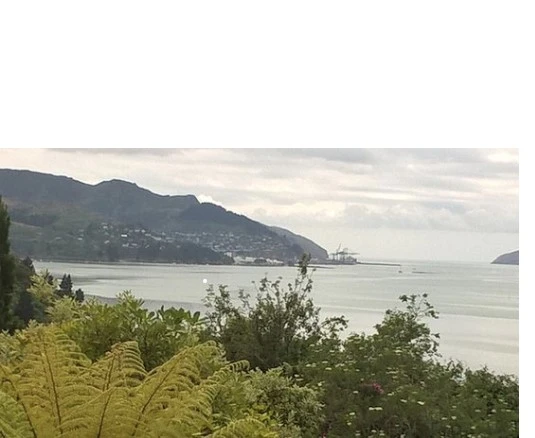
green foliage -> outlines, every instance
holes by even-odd
[[[44,271],[39,274],[33,275],[31,278],[31,286],[27,289],[45,309],[53,306],[58,297],[56,293],[57,289],[57,281],[53,279],[47,271]]]
[[[34,326],[23,333],[27,341],[19,347],[23,358],[0,366],[0,432],[3,436],[42,437],[108,436],[113,437],[164,437],[220,436],[275,437],[269,418],[243,408],[239,414],[221,425],[214,421],[213,402],[229,378],[242,370],[247,363],[226,364],[222,359],[222,352],[211,342],[183,349],[169,360],[148,373],[144,369],[136,342],[129,342],[116,345],[99,361],[92,363],[62,331],[55,327]]]
[[[36,274],[32,260],[28,258],[22,260],[16,259],[14,292],[12,304],[12,311],[14,319],[13,328],[22,328],[27,326],[30,320],[35,320],[41,322],[45,321],[45,310],[44,306],[29,290],[31,283],[31,278]]]
[[[9,395],[0,391],[0,411],[3,415],[0,418],[0,437],[19,438],[32,436],[32,428],[25,415],[23,407],[17,403],[17,401]]]
[[[2,202],[2,198],[0,196],[0,330],[12,329],[13,319],[11,308],[11,303],[14,291],[15,275],[15,259],[10,253],[9,231],[10,225],[10,218],[7,210],[7,206]]]
[[[183,309],[171,308],[167,309],[161,308],[155,312],[150,311],[143,307],[143,301],[135,298],[128,291],[118,295],[116,304],[112,306],[101,303],[94,299],[80,305],[72,301],[65,301],[57,302],[54,309],[50,312],[53,322],[62,323],[62,327],[66,332],[80,347],[85,354],[93,360],[100,358],[117,342],[137,341],[145,367],[150,370],[166,361],[182,348],[189,345],[194,345],[198,340],[203,321],[198,312],[193,314]]]
[[[74,299],[78,302],[82,302],[85,300],[85,296],[83,290],[80,288],[79,288],[75,291],[74,295]]]
[[[293,379],[283,375],[281,367],[264,372],[257,370],[249,373],[246,380],[247,396],[249,403],[263,409],[280,424],[278,431],[280,436],[284,438],[317,437],[322,418],[322,408],[318,392],[312,388],[297,385]],[[297,381],[303,380],[295,376]]]
[[[60,325],[64,324],[68,324],[76,318],[78,313],[78,306],[76,302],[70,298],[66,297],[61,298],[55,298],[53,304],[46,309],[47,319],[49,321],[51,321]]]
[[[72,291],[72,282],[67,274],[63,276],[62,285],[58,290],[57,282],[48,271],[44,271],[37,275],[29,258],[23,261],[17,260],[15,274],[16,274],[15,293],[12,305],[13,309],[14,321],[13,326],[20,329],[26,327],[31,320],[39,322],[49,322],[51,315],[56,315],[54,321],[66,321],[69,315],[74,316],[74,308],[68,301],[84,302],[84,292],[79,288],[74,294]],[[73,308],[66,313],[65,313],[68,308]]]
[[[387,310],[383,322],[375,327],[377,332],[371,335],[355,334],[349,336],[337,349],[331,344],[317,343],[313,359],[300,367],[305,381],[323,391],[324,414],[326,418],[323,430],[330,437],[362,436],[417,437],[443,436],[448,437],[490,436],[509,437],[518,436],[518,382],[510,376],[496,376],[484,370],[472,372],[453,362],[442,364],[437,353],[438,335],[431,333],[423,319],[438,316],[425,295],[400,296],[407,309]]]
[[[319,341],[322,337],[328,335],[322,329],[319,317],[319,308],[315,307],[311,295],[313,280],[307,266],[310,257],[305,257],[299,262],[298,275],[293,284],[289,283],[286,290],[282,287],[281,278],[271,281],[265,278],[260,281],[256,303],[252,307],[249,296],[240,290],[238,294],[241,304],[237,305],[233,302],[230,293],[225,286],[219,286],[218,293],[211,285],[204,301],[209,310],[208,317],[210,335],[224,346],[229,360],[247,359],[252,367],[264,370],[280,366],[284,363],[296,364],[307,356],[311,345]]]
[[[40,327],[30,329],[26,334],[28,340],[22,348],[22,360],[2,367],[1,372],[2,390],[19,402],[26,415],[26,419],[34,435],[38,433],[42,436],[55,436],[65,433],[64,423],[69,417],[70,411],[73,407],[87,402],[96,394],[85,382],[82,373],[88,369],[90,363],[80,352],[76,345],[55,328],[45,329]],[[9,422],[9,417],[2,420]]]
[[[73,286],[72,280],[70,274],[64,274],[59,286],[59,291],[58,289],[57,293],[60,297],[67,296],[67,297],[74,298]]]

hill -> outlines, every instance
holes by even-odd
[[[274,229],[217,205],[199,202],[194,195],[159,195],[130,182],[115,179],[94,185],[84,183],[65,176],[59,176],[24,170],[0,169],[0,195],[8,206],[12,222],[12,250],[22,256],[79,260],[122,260],[230,263],[232,259],[225,255],[258,257],[294,261],[306,251],[319,255],[327,252],[310,240],[282,229]]]
[[[310,254],[313,260],[319,261],[323,261],[328,259],[328,252],[323,248],[311,240],[303,236],[295,234],[288,230],[280,227],[271,226],[270,229],[293,244],[299,245],[305,252]]]
[[[510,253],[503,254],[496,258],[492,263],[493,264],[504,264],[515,265],[519,265],[519,250],[517,250]]]

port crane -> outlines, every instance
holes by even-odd
[[[355,260],[352,256],[355,255],[359,255],[359,253],[353,252],[349,252],[348,248],[343,248],[342,252],[341,249],[341,244],[340,242],[339,246],[335,252],[330,254],[332,258],[332,260],[340,262],[343,262]]]

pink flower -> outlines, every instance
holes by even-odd
[[[382,395],[384,392],[384,390],[380,384],[373,382],[375,383],[361,384],[359,389],[360,389],[363,394],[371,395],[374,394]]]
[[[384,391],[380,384],[376,383],[374,383],[371,385],[374,390],[379,394],[383,394],[384,392]]]

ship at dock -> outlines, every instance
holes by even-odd
[[[330,257],[326,260],[322,261],[322,264],[327,265],[355,265],[359,263],[358,259],[354,256],[359,255],[359,253],[349,251],[348,248],[344,248],[341,251],[341,243],[336,251],[330,254]]]

